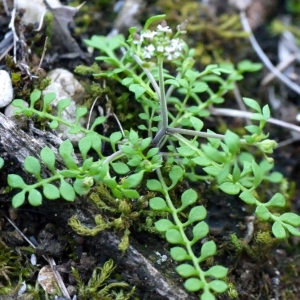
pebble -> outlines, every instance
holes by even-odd
[[[13,98],[13,91],[12,82],[8,72],[4,70],[0,70],[0,108],[6,107],[8,105],[12,102]]]
[[[77,80],[72,73],[67,70],[61,68],[57,68],[48,73],[47,76],[51,78],[51,83],[48,87],[44,92],[45,95],[49,92],[55,92],[56,96],[55,100],[51,104],[55,115],[57,109],[57,105],[60,100],[67,98],[71,100],[70,105],[62,111],[61,117],[65,120],[71,123],[74,123],[76,119],[76,108],[81,105],[79,103],[84,92],[84,88]],[[83,133],[73,134],[69,133],[70,128],[64,124],[60,124],[56,131],[59,137],[63,140],[69,139],[75,145],[84,135]],[[87,121],[83,118],[79,122],[81,126],[85,126]]]

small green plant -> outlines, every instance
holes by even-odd
[[[108,260],[103,266],[102,268],[98,267],[94,269],[91,277],[87,284],[84,284],[79,273],[76,269],[72,267],[72,273],[76,280],[78,288],[78,294],[79,299],[86,300],[94,300],[98,299],[109,300],[117,299],[122,300],[126,300],[131,299],[134,292],[135,288],[132,288],[130,292],[124,292],[124,288],[128,288],[128,284],[124,282],[118,282],[106,283],[107,279],[110,278],[111,274],[115,268],[112,260]]]
[[[13,207],[20,207],[27,199],[31,205],[41,205],[43,197],[52,200],[62,198],[68,201],[74,201],[77,195],[86,195],[94,185],[102,185],[111,193],[113,207],[121,200],[129,203],[134,199],[139,199],[149,192],[155,193],[148,205],[162,217],[155,223],[156,230],[163,233],[171,245],[171,257],[180,264],[175,269],[185,280],[184,284],[186,289],[197,294],[201,300],[214,300],[216,294],[225,292],[227,288],[227,268],[217,265],[207,268],[203,262],[217,254],[216,242],[209,240],[209,227],[205,220],[207,212],[205,207],[197,203],[199,197],[196,191],[190,188],[182,192],[182,185],[180,199],[174,199],[173,193],[183,180],[197,181],[202,180],[214,181],[223,192],[232,195],[238,195],[243,202],[254,206],[257,217],[262,220],[273,222],[272,231],[275,238],[284,239],[290,234],[299,236],[300,216],[289,212],[280,214],[280,209],[286,206],[286,200],[280,192],[270,198],[262,192],[260,186],[263,181],[278,183],[282,181],[282,174],[272,171],[274,161],[270,156],[277,144],[263,131],[270,114],[269,106],[261,107],[255,100],[244,98],[245,104],[254,111],[251,119],[254,123],[245,127],[246,134],[241,137],[229,129],[223,134],[203,129],[212,105],[223,104],[226,93],[234,88],[234,83],[243,78],[243,73],[257,71],[261,66],[247,61],[240,62],[236,69],[232,64],[210,65],[200,72],[194,67],[193,50],[180,38],[185,31],[185,24],[180,24],[175,35],[163,20],[154,31],[149,29],[151,25],[165,16],[156,16],[147,21],[142,32],[137,34],[136,28],[131,28],[128,41],[121,34],[110,38],[95,36],[85,42],[91,47],[98,49],[103,54],[96,58],[109,67],[95,75],[116,80],[132,92],[128,100],[137,102],[142,110],[139,114],[140,121],[137,127],[114,132],[108,137],[96,132],[97,126],[107,121],[105,117],[98,117],[89,129],[79,126],[79,120],[88,110],[78,107],[76,123],[71,124],[61,118],[61,113],[69,104],[69,100],[60,100],[56,117],[47,111],[54,98],[53,94],[42,95],[40,91],[33,91],[30,98],[30,104],[27,109],[21,101],[15,100],[12,104],[22,113],[29,117],[33,115],[50,120],[49,127],[56,128],[60,122],[70,127],[70,133],[82,132],[85,136],[77,144],[83,161],[77,161],[72,143],[66,139],[59,147],[59,154],[67,169],[56,170],[56,156],[48,146],[41,150],[39,159],[31,156],[26,157],[24,168],[36,178],[36,183],[26,184],[19,175],[9,174],[8,185],[20,190],[12,199]],[[94,234],[108,227],[100,215],[95,217],[96,226],[93,230],[80,226],[75,217],[71,220],[81,234]],[[262,153],[263,158],[259,163],[248,151],[255,147]],[[52,176],[44,178],[40,175],[42,165],[48,168]],[[34,106],[39,99],[42,103],[42,110],[37,110]],[[196,172],[200,166],[206,175]],[[130,231],[123,227],[126,239]],[[103,143],[107,146],[107,151],[101,151]],[[97,157],[90,155],[91,151],[97,152]]]

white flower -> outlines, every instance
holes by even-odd
[[[182,51],[183,47],[184,47],[184,43],[181,39],[177,38],[175,39],[174,39],[170,42],[173,44],[171,45],[177,49],[175,50]]]
[[[157,31],[160,32],[172,33],[172,31],[169,26],[162,26],[160,23],[157,27]]]
[[[174,53],[172,52],[176,51],[176,47],[174,45],[170,45],[165,47],[166,52],[170,53]]]
[[[142,39],[147,38],[151,40],[152,40],[157,33],[158,32],[148,30],[148,31],[145,32],[141,34]]]
[[[156,50],[158,51],[156,52],[164,52],[164,46],[160,45],[158,45]]]
[[[143,54],[144,58],[151,58],[153,56],[155,49],[155,47],[151,44],[148,46],[144,47],[144,52]]]

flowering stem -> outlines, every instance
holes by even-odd
[[[166,133],[168,126],[168,116],[167,101],[165,93],[164,77],[163,72],[163,57],[159,57],[158,60],[158,70],[159,78],[160,98],[160,106],[161,112],[160,112],[162,120],[159,126],[159,129],[157,133],[152,142],[152,145],[157,145]]]

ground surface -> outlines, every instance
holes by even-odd
[[[124,289],[124,294],[129,294],[134,285],[135,291],[130,299],[196,299],[192,294],[186,295],[181,285],[181,280],[174,271],[174,264],[169,255],[167,242],[146,227],[146,213],[132,222],[130,238],[131,247],[125,254],[117,249],[122,236],[120,232],[106,231],[94,237],[79,236],[68,225],[69,219],[75,215],[87,226],[94,226],[93,217],[99,213],[96,205],[86,198],[81,198],[72,203],[60,201],[48,202],[36,208],[25,205],[15,211],[9,206],[13,192],[6,192],[6,175],[21,168],[13,162],[1,172],[0,193],[0,299],[46,299],[44,291],[35,289],[37,275],[43,265],[48,264],[42,256],[54,257],[63,281],[72,296],[79,295],[78,282],[71,270],[72,266],[78,270],[84,284],[90,279],[95,268],[100,267],[111,258],[117,266],[106,284],[123,281],[129,284]],[[142,24],[149,17],[155,14],[166,13],[168,22],[173,25],[188,19],[191,28],[186,39],[195,46],[200,68],[207,64],[230,60],[235,63],[244,58],[259,61],[245,37],[225,38],[220,32],[220,24],[235,16],[235,10],[227,5],[221,5],[211,0],[206,12],[196,1],[150,1],[139,5],[137,14],[133,18],[127,10],[124,16],[113,11],[114,1],[88,1],[74,19],[75,23],[56,28],[52,33],[52,39],[41,65],[43,71],[36,73],[38,78],[30,78],[40,64],[47,29],[36,32],[29,26],[22,28],[23,39],[31,50],[29,55],[27,47],[19,48],[18,57],[23,59],[23,64],[14,64],[12,60],[13,52],[4,45],[1,54],[0,68],[15,74],[14,86],[15,98],[28,99],[31,89],[42,83],[46,73],[55,68],[64,68],[72,72],[78,64],[91,65],[97,53],[89,54],[83,40],[94,34],[106,35],[114,28],[125,34],[128,27]],[[201,183],[194,186],[202,196],[201,202],[207,206],[209,213],[207,220],[210,226],[210,236],[218,245],[219,255],[206,264],[221,264],[229,268],[230,290],[217,299],[282,299],[291,300],[300,298],[299,281],[299,239],[294,238],[281,242],[276,241],[270,232],[270,225],[257,221],[253,223],[255,230],[253,238],[246,244],[245,239],[252,221],[247,218],[253,213],[250,207],[243,207],[238,199],[224,195],[217,191],[213,184]],[[274,154],[276,168],[286,176],[288,184],[285,190],[289,197],[289,207],[296,212],[300,212],[299,183],[299,140],[277,149]],[[270,34],[269,22],[280,15],[282,8],[274,1],[271,10],[268,1],[258,1],[249,13],[261,17],[253,21],[258,40],[272,61],[276,64],[278,36]],[[292,121],[290,116],[297,113],[300,97],[283,86],[273,82],[277,93],[284,104],[272,113],[277,117]],[[267,89],[260,86],[265,71],[246,77],[239,87],[242,95],[258,99],[261,104],[267,103],[269,95]],[[33,266],[30,261],[31,249],[5,217],[10,217],[21,231],[36,244],[37,265]],[[90,87],[94,77],[76,75],[87,91],[81,101],[92,101],[98,94]],[[269,125],[270,136],[280,142],[294,137],[289,131]],[[7,32],[10,20],[2,6],[0,12],[0,41]],[[226,124],[239,128],[241,120],[217,118],[211,123],[220,128]],[[21,284],[24,280],[29,287],[25,294],[16,296]],[[231,108],[237,107],[231,94],[224,104]],[[81,291],[81,299],[97,299],[86,291]],[[121,94],[122,89],[109,81],[109,93],[115,88]],[[110,293],[100,299],[125,299]],[[271,192],[276,189],[273,185],[264,188]],[[64,5],[80,5],[75,0]],[[119,118],[126,121],[126,117],[119,111]],[[128,111],[132,112],[137,108],[128,106]],[[165,289],[165,295],[159,293],[158,289]],[[167,260],[162,262],[162,255],[167,255]],[[97,81],[96,86],[101,87],[103,82]],[[155,282],[160,277],[166,282]],[[233,31],[241,29],[237,24]],[[3,54],[7,48],[8,58]],[[113,291],[120,292],[119,286]],[[25,125],[27,133],[32,134]],[[29,72],[24,66],[29,65]]]

